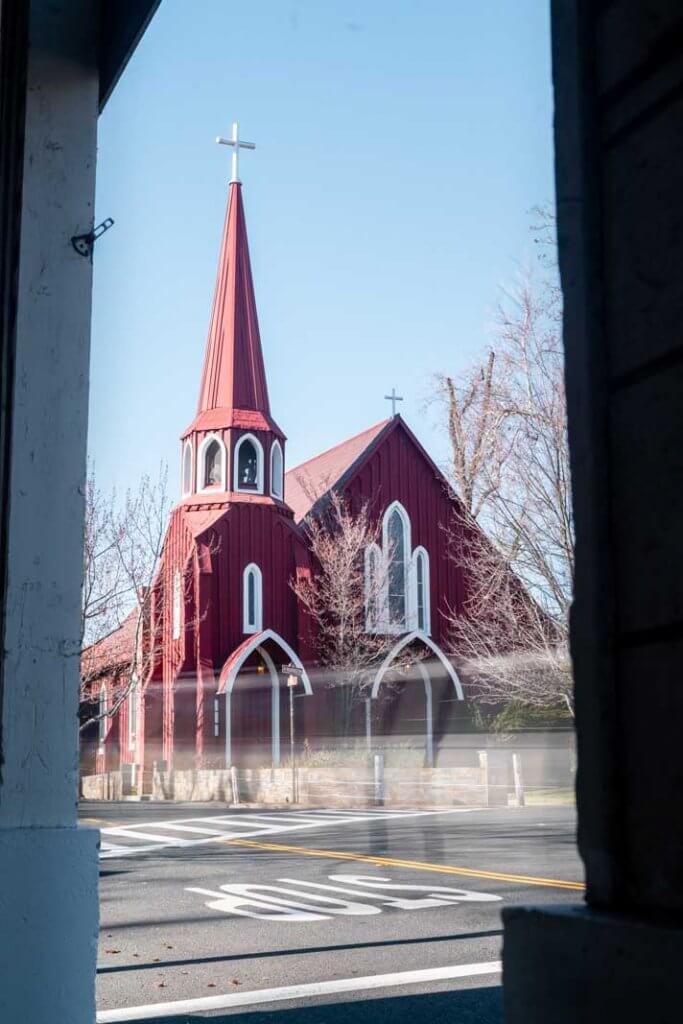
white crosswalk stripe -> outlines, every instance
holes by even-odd
[[[362,823],[372,824],[382,820],[391,820],[467,812],[468,807],[436,811],[400,810],[338,811],[331,809],[277,813],[233,813],[158,821],[128,822],[119,826],[111,826],[101,829],[102,838],[100,856],[102,860],[131,856],[171,848],[185,848],[234,839],[266,836]]]

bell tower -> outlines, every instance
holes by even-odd
[[[233,147],[232,173],[203,369],[196,417],[181,438],[182,452],[181,490],[183,502],[231,502],[256,495],[268,496],[281,503],[284,498],[284,435],[271,416],[251,270],[241,184],[238,176],[240,148],[253,149],[255,145],[239,139],[238,125],[234,123],[232,139],[217,138],[217,142]]]

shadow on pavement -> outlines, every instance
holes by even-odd
[[[361,942],[312,947],[299,947],[291,949],[278,949],[243,953],[161,961],[157,960],[151,963],[139,962],[132,964],[112,964],[102,965],[97,968],[97,975],[118,973],[151,969],[157,971],[165,968],[212,963],[227,963],[244,960],[330,952],[410,945],[416,945],[424,943],[450,942],[498,936],[502,934],[502,929],[456,934],[370,942]]]
[[[274,1024],[347,1024],[352,1021],[356,1024],[420,1024],[427,1021],[431,1024],[503,1024],[502,989],[499,985],[441,993],[368,999],[360,1001],[333,1003],[282,1010],[217,1012],[207,1015],[196,1014],[154,1018],[149,1024]]]

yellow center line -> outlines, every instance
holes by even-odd
[[[273,843],[266,843],[245,839],[216,840],[232,845],[264,850],[298,854],[306,856],[345,860],[368,863],[389,867],[397,867],[484,879],[514,882],[529,885],[550,887],[582,892],[585,888],[582,883],[565,880],[543,878],[509,873],[478,870],[461,867],[370,855],[343,851],[325,850]]]

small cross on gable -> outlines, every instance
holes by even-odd
[[[384,398],[392,403],[392,417],[397,416],[396,403],[404,400],[402,396],[397,395],[395,388],[392,388],[392,391],[390,395],[385,395]]]

